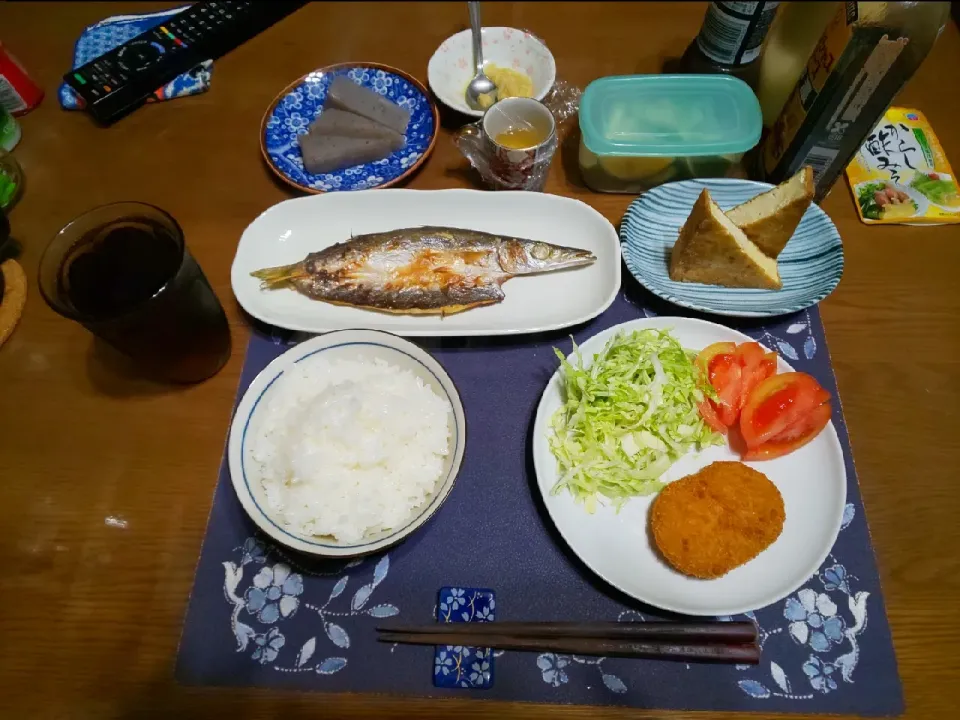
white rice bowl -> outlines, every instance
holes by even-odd
[[[355,543],[368,534],[399,527],[433,494],[450,450],[450,404],[411,372],[380,359],[366,360],[328,359],[322,353],[302,360],[275,382],[258,433],[252,440],[252,457],[260,465],[260,475],[270,509],[276,511],[290,530],[301,535],[329,536],[342,543]]]
[[[402,540],[429,519],[451,491],[463,456],[465,433],[463,409],[456,388],[441,366],[426,352],[410,342],[387,333],[368,330],[345,330],[314,337],[288,350],[268,365],[252,382],[237,407],[228,443],[228,459],[232,482],[242,506],[263,532],[289,547],[318,555],[341,557],[374,552]]]

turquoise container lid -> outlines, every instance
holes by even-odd
[[[581,100],[579,120],[583,141],[588,150],[599,156],[641,156],[664,157],[723,155],[747,152],[759,142],[762,126],[762,114],[756,95],[745,82],[728,75],[633,75],[604,77],[589,83]]]

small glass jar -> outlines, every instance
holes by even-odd
[[[18,200],[21,193],[24,180],[23,172],[18,162],[10,153],[0,149],[0,210],[8,212]]]

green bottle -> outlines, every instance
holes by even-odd
[[[0,149],[11,151],[18,143],[21,136],[20,126],[12,115],[2,107],[0,107]]]

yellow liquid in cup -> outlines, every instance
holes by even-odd
[[[505,148],[518,150],[536,147],[546,139],[542,133],[532,128],[526,127],[521,128],[511,128],[503,132],[496,135],[494,139],[497,144]]]

